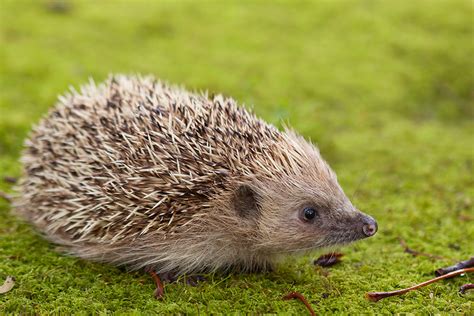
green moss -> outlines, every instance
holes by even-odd
[[[371,303],[364,299],[364,292],[400,288],[430,278],[434,269],[468,257],[474,253],[473,202],[474,198],[473,161],[474,110],[472,92],[474,85],[472,3],[468,1],[375,1],[263,2],[118,1],[93,4],[87,1],[66,2],[62,7],[47,1],[6,1],[1,2],[0,75],[0,175],[20,175],[18,159],[22,144],[32,124],[40,118],[70,84],[76,86],[92,77],[99,82],[110,72],[149,73],[187,87],[225,93],[254,108],[259,115],[278,125],[285,121],[316,142],[338,174],[341,183],[357,207],[378,219],[380,230],[375,237],[341,249],[346,254],[342,263],[327,270],[313,267],[310,260],[315,254],[300,258],[288,258],[275,272],[259,275],[209,276],[209,281],[193,288],[178,284],[166,285],[166,298],[161,302],[152,299],[153,282],[145,275],[60,255],[30,227],[10,215],[8,203],[0,202],[0,279],[13,274],[18,282],[11,292],[0,296],[0,313],[131,313],[225,313],[236,312],[301,314],[306,311],[300,302],[280,300],[290,290],[301,291],[311,302],[318,314],[350,314],[373,313],[473,314],[472,295],[463,297],[457,294],[458,286],[474,280],[472,275],[444,281],[404,296]],[[413,257],[403,252],[397,237],[403,237],[414,249],[451,258],[434,261],[424,257]],[[0,182],[0,190],[11,191],[10,186]]]

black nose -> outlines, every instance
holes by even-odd
[[[363,232],[367,237],[373,236],[377,231],[378,228],[377,223],[372,217],[368,216],[367,215],[364,219]]]

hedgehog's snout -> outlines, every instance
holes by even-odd
[[[370,216],[366,215],[363,215],[363,219],[362,220],[363,224],[362,229],[363,234],[367,237],[369,237],[373,236],[377,232],[378,226],[376,220]]]

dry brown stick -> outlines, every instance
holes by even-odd
[[[407,243],[400,237],[399,236],[399,241],[402,246],[403,247],[405,252],[410,254],[414,256],[425,256],[434,259],[447,259],[447,258],[442,256],[425,253],[420,252],[412,249],[408,247]]]
[[[469,290],[470,290],[474,289],[474,284],[472,283],[468,283],[470,284],[465,284],[460,287],[459,292],[460,294],[464,294]]]
[[[365,295],[368,300],[375,302],[379,300],[387,297],[401,295],[413,290],[417,289],[438,281],[444,279],[450,278],[465,273],[474,272],[474,268],[465,268],[467,269],[462,269],[454,271],[438,277],[434,278],[411,287],[399,290],[387,292],[369,292]]]
[[[457,264],[450,266],[442,268],[440,268],[435,271],[435,275],[438,276],[444,275],[451,272],[461,269],[474,267],[474,257],[471,257],[470,259],[463,261],[457,263]]]
[[[297,292],[290,292],[290,293],[284,296],[283,299],[284,300],[297,299],[301,301],[305,305],[309,312],[311,316],[316,316],[316,315],[313,309],[309,303],[306,299],[301,293]]]

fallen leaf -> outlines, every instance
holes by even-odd
[[[0,286],[0,294],[3,294],[9,292],[14,286],[15,282],[15,278],[11,276],[7,276],[7,277],[2,286]]]

